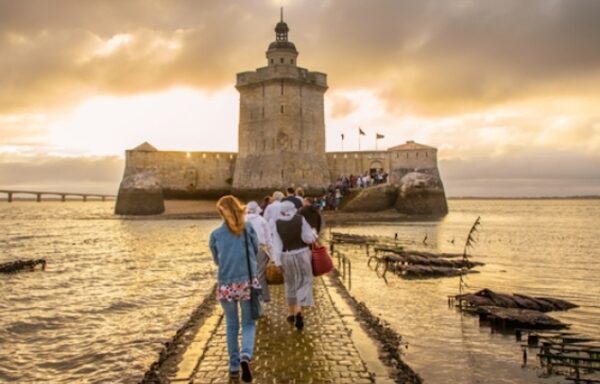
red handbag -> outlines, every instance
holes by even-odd
[[[326,246],[316,243],[312,245],[312,264],[313,276],[320,276],[330,272],[333,268],[333,262],[329,254]]]

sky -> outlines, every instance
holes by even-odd
[[[519,197],[600,194],[600,1],[594,0],[294,0],[189,0],[185,1],[159,0],[0,0],[0,188],[116,193],[124,169],[124,151],[147,141],[161,150],[204,151],[237,151],[238,94],[234,87],[236,74],[266,65],[265,50],[273,39],[281,5],[290,30],[289,37],[300,53],[297,65],[328,74],[329,89],[325,94],[327,151],[358,150],[358,126],[367,133],[361,139],[362,150],[383,149],[411,140],[437,147],[440,171],[448,196]],[[376,144],[375,134],[385,135]]]

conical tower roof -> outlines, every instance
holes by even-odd
[[[135,151],[146,151],[153,152],[158,150],[148,142],[144,142],[133,149]]]

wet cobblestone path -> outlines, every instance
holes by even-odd
[[[316,278],[314,285],[315,307],[304,311],[305,326],[302,332],[286,321],[287,312],[282,286],[271,286],[272,302],[268,304],[264,316],[258,321],[255,350],[252,365],[254,383],[267,383],[271,384],[288,383],[374,383],[350,336],[350,332],[334,306],[322,278]],[[220,320],[216,326],[205,351],[190,382],[195,383],[238,383],[228,378],[228,363],[224,319]]]

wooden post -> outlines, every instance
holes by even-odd
[[[83,201],[86,202],[87,202],[87,195],[83,195]]]
[[[106,201],[106,196],[102,196],[102,200],[103,202]]]
[[[8,192],[8,198],[7,200],[10,204],[12,201],[12,193],[10,192]]]
[[[61,201],[64,202],[66,201],[66,196],[67,195],[63,194],[61,196]]]
[[[37,193],[37,200],[36,198],[37,202],[41,202],[41,193]]]

